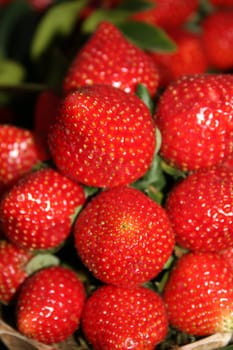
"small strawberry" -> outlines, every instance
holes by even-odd
[[[22,176],[27,173],[31,171],[33,167],[42,161],[49,158],[48,154],[41,143],[41,141],[37,135],[31,131],[23,128],[8,124],[2,124],[0,127],[0,188],[4,189],[10,186]]]
[[[52,126],[48,138],[50,150],[54,161],[57,167],[66,175],[74,180],[89,186],[102,187],[111,187],[123,184],[128,184],[143,176],[148,169],[152,161],[156,143],[154,123],[150,114],[149,110],[143,102],[135,95],[109,85],[93,85],[79,88],[78,90],[67,95],[63,102],[58,116],[55,122]]]
[[[162,136],[162,142],[160,153],[163,158],[172,165],[185,171],[190,171],[208,167],[223,162],[232,152],[232,143],[233,131],[232,126],[233,106],[232,102],[233,98],[233,75],[227,74],[206,74],[184,76],[172,82],[167,88],[161,96],[156,109],[155,116],[155,120]]]
[[[174,187],[168,194],[168,198],[166,204],[166,211],[168,215],[175,234],[177,243],[186,249],[198,251],[219,251],[233,246],[233,172],[226,168],[218,166],[210,169],[203,169],[191,174],[174,186]]]
[[[33,250],[54,248],[60,245],[69,236],[72,226],[72,219],[76,211],[85,202],[85,197],[83,188],[58,172],[50,168],[44,168],[26,175],[15,184],[3,197],[0,204],[0,215],[3,231],[10,241],[23,248]]]
[[[64,80],[64,92],[67,93],[83,85],[102,84],[108,84],[116,87],[128,92],[135,92],[138,84],[144,84],[147,88],[151,95],[155,95],[158,87],[158,72],[157,68],[151,59],[146,53],[125,38],[123,35],[113,24],[106,22],[102,22],[84,46],[77,54],[70,66]]]
[[[52,0],[27,0],[27,1],[32,8],[34,10],[40,12],[47,10],[49,6],[50,6],[56,1]]]
[[[126,288],[108,285],[104,285],[93,292],[84,306],[82,318],[82,327],[84,334],[87,339],[93,346],[95,350],[105,349],[114,350],[140,349],[153,350],[157,344],[165,339],[168,329],[167,315],[165,311],[164,304],[160,296],[153,291],[144,287],[130,288]]]
[[[221,70],[229,70],[233,68],[233,49],[232,51],[233,44],[233,11],[228,9],[223,9],[214,12],[205,17],[201,24],[202,32],[203,44],[211,67]]]
[[[160,85],[165,86],[173,80],[183,75],[194,74],[199,73],[203,73],[207,71],[208,65],[207,59],[202,42],[201,36],[195,33],[184,29],[178,28],[174,28],[171,30],[167,30],[167,34],[175,43],[177,47],[176,51],[171,53],[151,52],[149,54],[153,59],[158,68],[160,75]]]
[[[7,304],[11,302],[19,288],[28,275],[25,269],[26,264],[29,262],[33,255],[28,251],[20,248],[7,241],[2,239],[0,242],[0,302]]]
[[[131,17],[135,20],[145,22],[153,25],[157,25],[164,28],[176,27],[182,25],[197,11],[198,7],[198,1],[196,0],[150,0],[151,3],[154,4],[154,7],[143,11],[137,12]]]
[[[217,254],[211,253],[189,253],[182,256],[178,261],[171,273],[165,288],[163,297],[165,302],[166,307],[170,324],[182,331],[197,336],[203,336],[213,334],[219,332],[232,332],[233,328],[232,316],[233,302],[233,277],[231,269],[225,260]]]
[[[173,233],[170,227],[170,223],[163,208],[139,190],[129,187],[123,186],[107,190],[100,193],[92,199],[78,216],[74,228],[75,244],[78,254],[84,263],[93,274],[97,278],[104,282],[119,285],[133,286],[144,283],[154,277],[162,270],[164,265],[172,253],[174,241]]]
[[[20,291],[17,302],[17,326],[20,332],[28,337],[33,338],[43,343],[56,343],[66,339],[78,329],[85,298],[85,289],[76,272],[67,267],[55,266],[42,269],[26,279]]]

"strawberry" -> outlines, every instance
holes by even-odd
[[[227,263],[218,254],[210,253],[189,253],[184,255],[180,258],[171,272],[164,291],[163,297],[166,307],[170,324],[182,331],[197,336],[203,336],[220,332],[232,332],[233,285],[233,277],[231,269]]]
[[[6,239],[1,239],[0,242],[0,299],[1,303],[9,304],[11,302],[19,288],[27,277],[28,276],[25,270],[25,265],[29,262],[33,255],[28,251],[20,248],[5,240]]]
[[[83,85],[102,84],[106,84],[114,86],[128,92],[135,92],[138,84],[144,84],[153,97],[158,89],[158,72],[157,68],[151,59],[144,51],[137,47],[127,39],[113,24],[106,22],[101,22],[86,44],[79,50],[69,68],[64,79],[63,87],[65,94]]]
[[[74,180],[89,186],[100,187],[111,187],[130,183],[143,176],[148,169],[152,161],[156,143],[154,122],[146,105],[135,95],[109,85],[93,85],[80,88],[74,92],[67,95],[63,102],[55,122],[52,126],[48,136],[49,145],[53,160],[58,168],[66,175]]]
[[[193,15],[194,15],[198,8],[198,1],[196,0],[149,0],[155,6],[146,10],[137,12],[130,17],[133,19],[139,21],[145,22],[153,25],[157,25],[161,27],[166,28],[176,27],[182,25]]]
[[[149,53],[149,54],[153,59],[158,68],[160,75],[160,86],[166,86],[173,80],[183,75],[193,74],[198,73],[203,73],[207,71],[208,65],[207,59],[202,42],[201,35],[187,30],[182,28],[174,28],[171,30],[167,30],[168,35],[175,43],[177,47],[176,52],[166,53],[158,52],[154,51]]]
[[[144,283],[154,277],[162,270],[164,265],[172,253],[174,241],[173,231],[171,230],[170,223],[163,208],[142,192],[134,188],[122,186],[106,190],[101,192],[92,199],[78,216],[74,226],[74,233],[76,250],[83,262],[95,277],[104,282],[124,286],[133,286]]]
[[[212,13],[205,17],[201,24],[202,32],[203,44],[211,67],[221,70],[229,70],[233,68],[233,54],[232,50],[233,42],[233,12],[227,9],[219,10]]]
[[[27,173],[31,171],[33,167],[42,161],[46,160],[50,157],[47,152],[43,146],[40,139],[36,134],[29,130],[23,128],[8,124],[2,124],[0,127],[0,158],[1,162],[0,171],[0,188],[4,189],[10,186],[22,176]]]
[[[52,0],[27,0],[27,1],[32,8],[34,10],[40,12],[47,10],[49,7],[50,6],[56,1]]]
[[[233,5],[233,0],[209,0],[210,4],[211,4],[218,7],[228,7],[228,6],[232,7]]]
[[[213,168],[200,170],[195,173],[191,174],[174,186],[172,190],[168,193],[168,198],[166,204],[166,211],[168,215],[175,234],[177,243],[186,249],[198,251],[216,252],[233,246],[233,172],[224,167],[219,166]]]
[[[199,74],[180,77],[171,83],[161,96],[156,108],[155,117],[156,123],[162,135],[162,143],[160,151],[161,156],[170,164],[184,171],[190,171],[208,167],[220,163],[232,153],[232,123],[233,107],[232,103],[233,93],[233,75],[227,74]]]
[[[23,248],[33,250],[54,248],[62,244],[70,233],[72,226],[72,218],[75,213],[84,203],[85,197],[83,188],[58,172],[50,168],[43,168],[26,175],[15,184],[3,197],[0,204],[0,215],[3,231],[10,241]]]
[[[41,269],[31,276],[26,279],[20,291],[17,302],[17,326],[20,332],[28,337],[33,338],[43,343],[56,343],[64,340],[74,333],[79,326],[81,315],[85,300],[85,289],[76,272],[67,267],[59,266],[54,266]]]
[[[104,285],[95,290],[86,303],[83,310],[82,319],[82,328],[86,338],[93,346],[95,350],[106,349],[116,349],[120,350],[133,349],[142,349],[153,350],[158,343],[165,339],[167,333],[168,327],[167,317],[162,299],[157,293],[144,287],[126,288],[108,285]]]

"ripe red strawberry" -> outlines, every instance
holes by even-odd
[[[200,170],[188,176],[174,187],[168,195],[166,206],[166,210],[175,234],[177,243],[183,247],[190,250],[201,251],[217,251],[225,249],[229,247],[233,247],[233,171],[221,166],[210,169]]]
[[[164,304],[160,296],[153,291],[144,287],[130,288],[124,288],[110,285],[106,285],[97,289],[89,298],[84,307],[82,318],[82,327],[84,334],[87,339],[93,346],[95,350],[106,349],[116,349],[120,350],[133,349],[141,349],[153,350],[158,343],[165,339],[168,328],[167,316],[165,311]]]
[[[85,200],[84,190],[80,185],[75,183],[58,172],[50,168],[44,168],[26,175],[13,186],[3,197],[0,204],[0,215],[3,231],[10,241],[21,247],[34,250],[55,248],[61,244],[69,236],[72,226],[72,217]]]
[[[27,277],[28,276],[25,270],[25,267],[32,257],[32,254],[28,251],[20,248],[7,241],[2,239],[0,242],[0,302],[7,304],[11,302],[19,288]]]
[[[0,188],[4,189],[10,186],[22,176],[27,173],[31,171],[34,166],[44,160],[49,158],[48,154],[42,144],[40,139],[34,133],[29,130],[19,127],[12,125],[5,124],[0,126]]]
[[[107,190],[100,193],[92,199],[78,216],[74,228],[75,244],[77,251],[83,262],[93,274],[97,278],[104,282],[119,285],[134,286],[148,281],[154,277],[162,270],[164,265],[172,253],[174,242],[174,237],[166,214],[163,208],[139,190],[129,187],[123,186]]]
[[[175,52],[168,53],[152,52],[149,53],[155,62],[158,68],[160,75],[160,85],[165,86],[172,81],[182,75],[194,74],[199,73],[204,73],[208,67],[208,63],[205,51],[203,46],[201,37],[200,35],[181,28],[174,28],[171,30],[167,30],[168,36],[176,43],[177,49]]]
[[[232,125],[233,106],[232,102],[233,94],[233,75],[227,74],[201,74],[195,75],[183,76],[169,85],[162,95],[158,103],[155,115],[156,123],[162,135],[162,143],[160,151],[163,158],[172,165],[185,171],[190,171],[211,166],[220,163],[232,153]]]
[[[122,33],[113,24],[106,22],[102,22],[81,50],[79,50],[69,68],[64,81],[64,92],[66,93],[83,85],[102,84],[108,84],[116,87],[128,92],[135,92],[138,84],[144,84],[152,96],[156,93],[158,86],[158,72],[157,68],[151,59],[146,53],[127,40]]]
[[[209,0],[210,4],[211,4],[218,7],[224,7],[228,6],[226,7],[231,6],[229,7],[233,6],[233,0]]]
[[[75,180],[89,186],[102,187],[111,187],[123,184],[128,184],[143,176],[148,169],[152,161],[156,141],[154,123],[151,117],[149,110],[143,102],[135,95],[113,87],[109,85],[93,85],[80,88],[66,97],[63,102],[58,116],[48,136],[50,150],[54,161],[58,168],[65,174]]]
[[[210,64],[213,68],[216,68],[222,70],[229,70],[233,68],[233,49],[232,51],[233,43],[233,11],[228,9],[223,9],[214,12],[210,14],[205,18],[201,24],[202,30],[202,35],[204,47]]]
[[[17,302],[17,326],[20,332],[28,337],[33,338],[43,343],[56,343],[64,340],[74,333],[79,326],[82,311],[85,299],[85,292],[84,287],[76,272],[66,267],[56,266],[42,269],[26,279],[20,291]]]
[[[196,0],[149,0],[155,6],[147,10],[141,11],[137,13],[133,14],[132,18],[135,20],[146,22],[153,25],[157,25],[166,28],[174,27],[182,25],[186,21],[195,13],[198,8],[198,1]]]
[[[233,277],[232,272],[228,264],[218,254],[210,253],[189,253],[182,256],[178,261],[174,269],[171,271],[169,279],[165,287],[163,298],[165,302],[170,324],[182,331],[197,336],[203,336],[213,334],[219,332],[232,332],[233,285]]]

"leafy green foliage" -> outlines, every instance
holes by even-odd
[[[78,14],[85,6],[88,2],[85,0],[77,0],[75,1],[65,2],[60,3],[48,10],[48,11],[43,17],[40,23],[37,28],[32,44],[31,51],[32,58],[35,59],[39,57],[47,48],[50,44],[53,39],[58,35],[67,36],[71,33],[74,27],[77,22]]]

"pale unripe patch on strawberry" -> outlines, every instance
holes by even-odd
[[[112,187],[124,184],[130,184],[145,174],[149,167],[152,161],[156,143],[155,134],[155,126],[150,114],[149,110],[143,102],[136,96],[125,92],[119,89],[105,85],[94,85],[90,87],[83,87],[70,94],[65,98],[61,107],[60,112],[49,134],[49,145],[53,159],[59,169],[65,174],[74,180],[89,186],[102,187]]]
[[[118,187],[113,189],[107,190],[97,195],[83,210],[78,216],[74,226],[75,244],[78,253],[83,262],[92,273],[97,278],[104,282],[117,285],[121,285],[134,286],[148,281],[159,273],[172,253],[174,241],[173,233],[167,216],[164,210],[155,202],[140,191],[133,188],[125,187]]]

